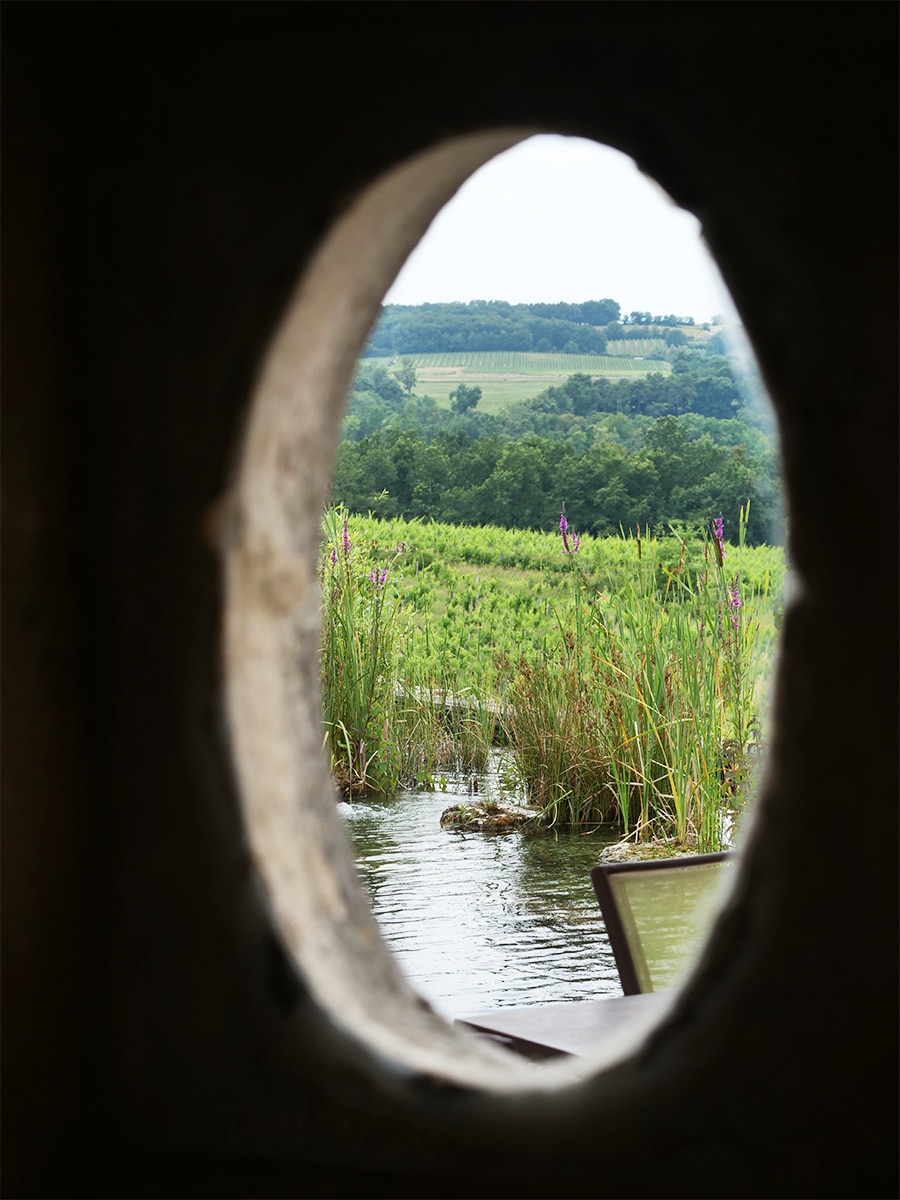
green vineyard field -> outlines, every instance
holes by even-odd
[[[486,374],[528,375],[547,378],[584,372],[592,375],[632,373],[645,374],[651,371],[668,372],[670,364],[661,360],[648,360],[646,356],[666,348],[661,339],[645,339],[636,341],[609,343],[616,352],[604,355],[524,352],[510,351],[441,352],[403,356],[403,360],[409,360],[424,379],[432,372],[453,372],[456,379]],[[373,357],[364,359],[367,365],[382,365],[390,368],[400,363],[400,358]]]

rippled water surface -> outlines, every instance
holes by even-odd
[[[505,1006],[547,1003],[623,994],[588,872],[595,865],[607,836],[518,832],[496,836],[440,829],[441,812],[467,795],[466,777],[450,776],[446,791],[401,793],[398,797],[357,800],[340,805],[374,912],[405,973],[434,1006],[450,1017]]]

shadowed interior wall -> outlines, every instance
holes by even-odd
[[[11,1196],[896,1196],[896,446],[896,8],[888,5],[667,5],[595,4],[8,6],[4,28],[3,891],[4,1192]],[[223,584],[218,512],[233,479],[254,380],[295,283],[331,225],[382,172],[452,136],[511,127],[592,136],[628,153],[699,219],[753,342],[780,421],[797,599],[787,615],[768,783],[737,895],[694,990],[636,1059],[567,1090],[497,1097],[377,1061],[330,1024],[288,958],[248,853],[229,748],[222,687]]]

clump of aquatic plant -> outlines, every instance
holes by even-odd
[[[709,638],[716,652],[723,732],[719,748],[721,777],[730,809],[739,811],[751,795],[755,770],[761,756],[761,674],[757,657],[760,643],[760,622],[757,610],[758,601],[767,599],[767,580],[760,589],[742,583],[741,575],[726,563],[721,519],[714,522],[714,552],[712,573],[704,572],[699,582],[706,592],[708,607],[715,613],[715,628],[708,622]],[[750,503],[739,515],[738,546],[743,550]]]
[[[686,563],[686,545],[682,541],[677,564],[661,562],[658,541],[647,532],[623,535],[633,568],[614,593],[600,592],[578,562],[580,544],[563,509],[559,526],[563,553],[572,570],[573,589],[570,603],[557,611],[558,634],[538,661],[521,660],[510,686],[510,726],[517,767],[531,798],[542,806],[549,821],[580,827],[613,821],[636,838],[663,837],[704,850],[718,848],[725,836],[724,811],[735,806],[757,720],[755,652],[758,630],[753,589],[742,589],[740,577],[727,572],[723,521],[715,520],[701,569],[692,573]]]
[[[441,769],[472,773],[484,773],[488,768],[492,748],[499,739],[500,707],[493,697],[478,687],[457,686],[457,679],[419,673],[414,663],[403,662],[400,676],[402,697],[398,718],[416,729],[418,736],[409,740],[410,747],[414,746],[428,773]]]
[[[332,772],[343,793],[392,792],[403,786],[433,787],[441,769],[485,772],[498,723],[499,705],[478,687],[460,686],[458,672],[427,671],[409,651],[412,609],[404,601],[402,564],[409,545],[402,539],[383,552],[376,541],[351,532],[348,514],[341,507],[326,512],[320,570],[323,601],[321,668],[324,725]],[[444,648],[448,660],[454,656]]]
[[[391,727],[394,715],[396,665],[402,633],[395,601],[389,587],[392,568],[406,547],[399,543],[385,559],[374,545],[353,541],[346,511],[334,508],[325,514],[325,537],[321,568],[323,605],[321,665],[324,721],[333,774],[340,788],[347,793],[396,790],[401,776],[401,754]]]

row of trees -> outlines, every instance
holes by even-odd
[[[410,396],[392,415],[383,406],[365,401],[345,420],[345,440],[358,443],[378,432],[411,431],[419,433],[425,441],[431,441],[440,433],[465,433],[471,440],[495,435],[506,441],[514,441],[529,434],[570,444],[576,453],[583,453],[598,441],[610,441],[632,450],[640,447],[647,432],[658,418],[644,415],[629,416],[619,412],[595,412],[579,417],[570,412],[538,411],[528,403],[510,406],[502,415],[487,414],[471,407],[446,409],[429,396]],[[771,436],[763,426],[740,418],[722,420],[686,412],[676,419],[690,441],[706,435],[717,445],[733,446],[743,445],[755,461],[775,462],[776,454]]]
[[[594,300],[577,303],[562,302],[513,305],[503,301],[472,301],[467,307],[474,312],[488,307],[495,311],[506,312],[524,310],[538,317],[594,326],[606,326],[611,322],[620,321],[621,311],[619,303],[607,298],[600,300]]]
[[[681,327],[673,327],[628,325],[612,322],[602,330],[607,339],[607,353],[622,353],[621,348],[615,345],[611,348],[609,344],[623,341],[658,339],[665,343],[666,350],[656,350],[647,357],[667,361],[669,356],[667,350],[687,346],[694,350],[706,350],[721,354],[725,352],[724,344],[719,333],[713,334],[706,330],[697,338],[688,336]]]
[[[694,355],[684,352],[675,361],[671,374],[653,373],[637,379],[613,382],[606,378],[577,374],[570,376],[564,385],[549,388],[520,406],[523,412],[572,413],[577,416],[585,416],[595,412],[619,412],[629,415],[647,415],[655,417],[695,412],[705,416],[723,419],[734,417],[744,405],[740,387],[725,359],[698,362]]]
[[[364,353],[365,357],[402,355],[419,353],[493,351],[497,350],[604,354],[608,337],[599,326],[619,321],[619,305],[610,299],[579,304],[554,304],[514,305],[500,301],[473,301],[468,303],[424,304],[415,306],[389,305],[384,307]]]
[[[364,354],[368,356],[390,356],[419,353],[506,350],[553,352],[604,353],[607,341],[632,335],[645,336],[652,333],[666,338],[668,344],[684,344],[687,340],[682,328],[695,326],[692,317],[636,311],[623,316],[619,304],[609,298],[578,303],[511,304],[505,301],[480,301],[384,306]]]
[[[558,517],[561,499],[568,498],[580,531],[604,537],[639,523],[661,528],[673,523],[700,524],[722,515],[736,526],[740,508],[751,500],[749,543],[772,542],[781,503],[776,464],[764,455],[753,456],[745,445],[718,445],[707,432],[691,440],[689,419],[668,417],[648,423],[635,448],[603,437],[581,453],[573,443],[529,434],[513,442],[495,434],[473,438],[462,428],[440,430],[432,439],[413,429],[391,428],[358,442],[341,444],[333,486],[333,500],[352,511],[474,525],[496,524],[510,528],[550,528]]]
[[[694,317],[685,317],[669,314],[664,316],[654,315],[646,311],[632,311],[625,320],[625,323],[632,325],[669,327],[684,326],[694,326]]]

